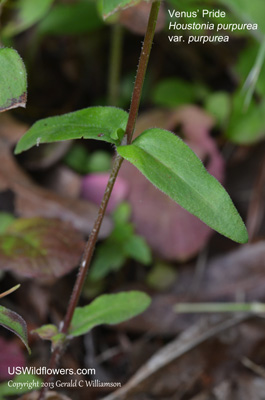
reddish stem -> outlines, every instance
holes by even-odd
[[[67,335],[75,309],[78,303],[86,276],[88,270],[91,262],[100,229],[111,194],[114,185],[123,160],[122,156],[116,155],[109,179],[99,210],[98,215],[91,233],[87,242],[80,266],[79,271],[73,290],[64,320],[61,332]],[[126,130],[125,134],[127,135],[127,144],[131,143],[137,118],[143,85],[151,49],[160,5],[161,1],[155,1],[152,5],[151,9],[146,33],[140,57],[132,98]],[[57,365],[63,352],[64,346],[60,346],[55,349],[52,354],[49,365],[49,368],[55,368]],[[40,395],[39,400],[43,400],[46,392],[46,388],[43,388]],[[46,377],[46,383],[53,378],[51,377]]]

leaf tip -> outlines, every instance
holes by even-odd
[[[246,244],[249,240],[249,236],[246,228],[244,224],[243,227],[241,230],[240,235],[239,234],[240,240],[238,242],[242,244]]]

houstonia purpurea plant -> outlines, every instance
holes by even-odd
[[[149,306],[150,300],[148,296],[139,292],[127,292],[114,295],[104,295],[96,299],[86,307],[77,307],[86,275],[91,262],[100,228],[115,181],[124,158],[130,162],[144,174],[149,181],[179,204],[218,232],[239,243],[245,243],[249,238],[244,224],[228,194],[218,181],[206,171],[202,163],[189,147],[173,133],[162,129],[150,128],[133,140],[133,136],[141,98],[142,89],[151,49],[160,5],[160,1],[152,1],[150,15],[139,63],[129,113],[114,107],[91,107],[71,113],[42,120],[35,123],[18,143],[15,152],[17,154],[41,143],[61,141],[81,138],[102,140],[110,143],[116,147],[116,153],[109,179],[99,210],[98,215],[83,254],[78,275],[61,329],[51,326],[42,327],[37,331],[41,337],[51,340],[53,345],[53,351],[50,363],[51,369],[56,366],[63,351],[65,343],[73,336],[83,335],[95,326],[103,323],[114,324],[134,316],[143,311]],[[107,16],[124,7],[132,6],[137,2],[130,0],[103,0],[101,5],[103,15]]]

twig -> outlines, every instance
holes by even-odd
[[[121,66],[122,47],[123,37],[123,27],[119,24],[114,24],[112,27],[111,43],[110,58],[109,80],[108,95],[109,98],[108,103],[113,106],[117,106],[117,102],[119,97],[119,82]]]
[[[259,230],[261,225],[264,213],[264,202],[263,198],[264,194],[265,172],[265,159],[264,159],[258,173],[258,177],[257,178],[253,189],[252,196],[249,206],[247,218],[247,223],[246,223],[249,235],[249,240],[252,241]]]
[[[152,375],[173,361],[177,359],[212,337],[252,317],[254,314],[238,314],[232,318],[219,321],[218,323],[210,324],[205,323],[206,318],[203,320],[203,324],[198,324],[194,325],[185,331],[175,340],[165,346],[151,357],[123,387],[115,392],[103,398],[103,400],[117,400],[125,398],[125,396]]]
[[[263,378],[264,380],[265,378],[265,369],[262,367],[256,364],[249,359],[245,357],[243,357],[243,359],[241,361],[244,366],[252,371]]]

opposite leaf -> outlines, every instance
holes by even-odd
[[[27,348],[30,354],[30,350],[28,344],[27,331],[26,324],[22,317],[16,313],[2,306],[0,306],[0,325],[3,326],[14,333],[20,338]]]
[[[100,140],[115,144],[119,144],[121,140],[115,139],[125,132],[128,115],[125,111],[114,107],[92,107],[59,116],[52,117],[40,120],[33,125],[20,140],[16,146],[15,153],[17,154],[41,143],[48,143],[73,139],[81,139],[79,138]]]
[[[205,223],[220,233],[239,243],[245,243],[248,239],[248,235],[244,224],[229,196],[220,183],[211,175],[207,171],[200,160],[186,144],[179,138],[172,133],[161,129],[149,129],[136,138],[131,145],[123,146],[119,146],[117,150],[119,154],[138,168],[149,181],[188,211],[199,218]]]
[[[19,107],[25,107],[26,103],[27,93],[27,80],[25,67],[23,62],[21,58],[18,53],[14,50],[9,48],[0,48],[0,112]]]
[[[84,334],[91,330],[95,326],[103,324],[116,324],[129,319],[141,313],[149,306],[151,301],[148,295],[144,293],[135,291],[125,292],[116,294],[104,295],[97,298],[90,304],[84,307],[80,307],[76,308],[73,318],[71,328],[69,332],[71,336],[79,336]]]

